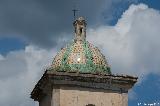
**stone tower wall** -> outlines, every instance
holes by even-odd
[[[108,75],[87,74],[70,72],[71,73],[63,72],[50,72],[44,74],[35,87],[31,94],[31,98],[35,99],[34,100],[39,102],[39,106],[128,106],[128,90],[134,85],[137,80],[137,77],[128,76]]]
[[[128,97],[127,93],[116,93],[110,92],[106,90],[100,89],[83,88],[79,87],[71,87],[62,86],[59,90],[57,89],[53,89],[52,98],[52,105],[50,106],[87,106],[89,104],[93,104],[93,106],[128,106]],[[56,102],[53,102],[54,101]]]

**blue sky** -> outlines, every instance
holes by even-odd
[[[149,75],[148,75],[146,80],[143,81],[141,85],[136,85],[133,89],[137,94],[137,98],[136,96],[135,100],[130,100],[129,102],[129,106],[136,106],[138,102],[139,103],[145,103],[149,104],[154,103],[158,103],[160,102],[159,97],[160,93],[155,91],[159,91],[160,89],[159,84],[160,82],[159,75],[151,74]]]
[[[14,61],[23,61],[23,56],[34,55],[34,53],[38,53],[40,55],[44,58],[48,51],[53,53],[47,55],[48,56],[43,64],[49,64],[47,59],[51,60],[54,55],[56,54],[60,47],[57,45],[62,45],[70,38],[72,38],[72,15],[73,15],[71,11],[73,6],[73,2],[67,3],[66,6],[66,11],[62,13],[63,8],[58,9],[58,6],[54,8],[49,4],[50,2],[59,5],[63,3],[57,2],[51,2],[50,0],[46,0],[46,2],[29,2],[26,5],[25,2],[15,1],[19,4],[10,3],[8,4],[4,2],[4,7],[0,5],[1,8],[4,8],[4,11],[0,11],[0,15],[5,13],[6,17],[0,17],[0,22],[2,23],[2,27],[0,24],[0,61],[0,65],[0,72],[4,73],[5,79],[0,75],[0,85],[2,81],[12,81],[11,77],[9,78],[11,69],[7,69],[8,72],[4,72],[5,68],[3,67],[8,67],[8,62],[12,66],[19,67],[15,63],[15,66],[11,60],[18,59]],[[157,91],[160,91],[160,74],[159,76],[160,69],[154,64],[149,67],[150,62],[146,62],[144,58],[150,58],[151,62],[159,62],[159,57],[156,57],[159,52],[159,43],[155,43],[150,47],[153,49],[147,49],[148,50],[154,50],[144,55],[143,54],[144,51],[146,52],[146,49],[143,51],[143,44],[149,42],[148,47],[154,42],[158,42],[157,38],[152,40],[152,36],[147,39],[142,37],[142,38],[135,37],[134,40],[136,39],[134,45],[135,55],[143,58],[138,60],[137,64],[133,65],[135,67],[137,66],[141,67],[130,70],[137,70],[146,69],[149,71],[136,72],[140,78],[140,83],[136,84],[133,88],[131,92],[135,92],[130,96],[134,96],[129,99],[129,106],[138,106],[138,102],[145,103],[149,103],[160,102],[160,93]],[[152,12],[153,11],[157,14],[159,14],[154,11],[160,11],[160,0],[145,0],[117,1],[103,0],[102,4],[95,1],[93,3],[93,7],[83,12],[83,7],[81,7],[81,2],[78,2],[78,7],[81,11],[79,14],[87,17],[89,34],[93,32],[89,31],[97,27],[96,33],[103,31],[103,27],[110,28],[105,32],[109,35],[108,30],[111,29],[113,30],[112,27],[118,26],[117,23],[121,23],[120,19],[126,16],[123,13],[129,9],[132,4],[138,5],[142,3],[149,7],[147,7],[146,11],[139,11],[141,12],[134,15],[142,15],[139,13],[144,12],[148,13],[147,9]],[[116,57],[115,61],[110,58],[114,58],[114,54],[110,56],[113,53],[106,53],[102,46],[102,50],[106,56],[108,56],[111,61],[113,68],[113,70],[122,67],[116,65],[120,57]],[[23,106],[32,105],[34,106],[33,101],[27,99],[27,103],[23,104],[18,101],[22,100],[17,98],[14,102],[13,106],[17,106],[17,104],[21,104]],[[30,84],[25,85],[31,89],[39,77],[43,72],[36,71],[38,75],[32,78],[35,80]],[[113,71],[118,73],[125,72],[131,74],[135,75],[136,71],[134,72],[120,71],[121,72]],[[107,43],[108,50],[113,50],[109,47],[114,46],[112,43]],[[0,104],[4,106],[10,106],[5,102],[0,101]],[[138,29],[134,29],[137,31],[135,36],[139,33],[143,33],[143,28],[140,32]],[[6,99],[14,95],[6,94],[9,96],[1,96]],[[99,47],[101,47],[97,40],[95,43]],[[21,7],[21,3],[24,7],[21,11],[19,10]],[[125,66],[121,68],[127,70],[129,68]],[[42,68],[43,70],[44,66],[39,68],[35,67],[35,70]],[[27,22],[20,22],[21,18]],[[141,42],[138,46],[135,44],[136,42]],[[26,93],[27,97],[23,99],[25,101],[28,96]],[[142,54],[136,54],[140,51]],[[130,62],[130,60],[126,60],[125,62]],[[142,61],[142,67],[139,66]],[[154,28],[158,29],[155,24]],[[13,70],[19,70],[24,68],[17,69],[19,68]],[[92,37],[90,41],[94,41]],[[5,85],[8,89],[9,85]],[[90,11],[91,10],[95,11],[95,13]],[[145,20],[147,18],[143,15]],[[40,59],[41,57],[34,57]],[[5,8],[7,4],[8,8]],[[14,7],[10,7],[11,4]],[[61,18],[65,16],[67,18]],[[154,30],[150,32],[154,33]],[[157,19],[156,17],[152,20]],[[96,15],[98,17],[93,17]],[[16,80],[15,80],[15,81],[22,83]],[[132,39],[129,40],[132,42]],[[26,13],[24,14],[20,12]],[[12,17],[10,20],[10,16]],[[134,21],[135,23],[138,21]],[[8,99],[11,103],[10,99]]]
[[[6,37],[0,39],[0,52],[2,55],[6,55],[8,52],[16,50],[15,51],[17,50],[24,49],[26,45],[26,43],[20,39],[16,38],[7,38],[9,37],[5,38]]]

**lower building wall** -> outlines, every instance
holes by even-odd
[[[128,106],[128,97],[127,93],[114,93],[110,91],[111,92],[101,89],[92,89],[88,88],[72,87],[68,87],[62,86],[64,87],[60,87],[59,95],[58,96],[59,100],[59,104],[55,105],[52,106],[87,106],[89,104],[94,104],[90,106]],[[53,101],[55,100],[53,99],[52,99]]]
[[[47,95],[43,96],[43,97],[39,102],[39,106],[51,106],[51,97],[52,96]]]

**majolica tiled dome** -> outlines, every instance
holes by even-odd
[[[102,53],[101,53],[97,47],[95,47],[85,39],[86,37],[86,29],[85,31],[86,24],[85,20],[81,17],[74,22],[75,32],[75,37],[74,41],[69,44],[58,53],[55,57],[52,64],[52,68],[58,71],[76,71],[84,73],[102,73],[111,74],[110,68],[105,58]]]

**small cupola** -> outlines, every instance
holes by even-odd
[[[73,24],[75,29],[75,39],[73,40],[78,41],[82,41],[86,40],[86,24],[87,26],[86,22],[83,17],[79,17],[79,18],[75,20]]]
[[[75,36],[74,41],[70,43],[65,47],[61,49],[61,50],[55,57],[52,64],[52,68],[56,71],[56,70],[61,71],[68,71],[86,73],[100,73],[111,74],[110,67],[105,57],[100,51],[99,49],[92,44],[87,41],[86,38],[86,22],[84,18],[82,17],[80,17],[76,19],[73,24],[75,28]]]

